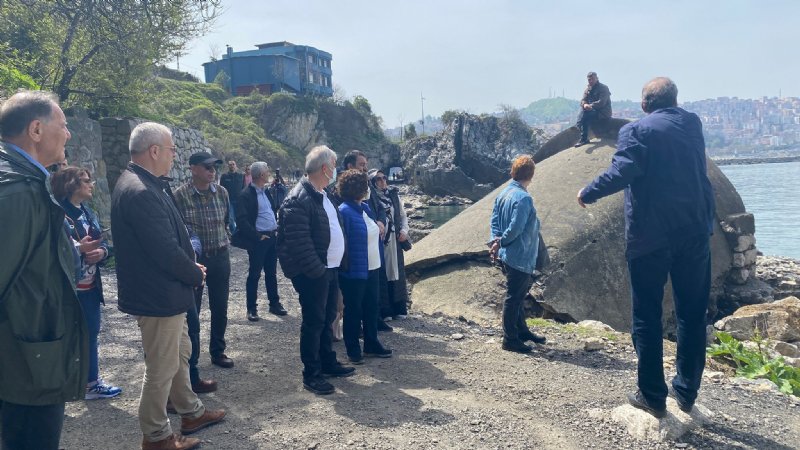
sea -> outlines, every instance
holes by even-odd
[[[800,259],[800,160],[795,162],[730,165],[719,166],[721,170],[733,184],[743,200],[746,210],[754,215],[756,227],[756,246],[764,255],[783,256]]]

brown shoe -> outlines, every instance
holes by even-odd
[[[217,382],[213,380],[201,380],[197,383],[192,385],[192,390],[196,393],[200,394],[205,393],[215,392],[218,387]]]
[[[143,439],[142,444],[142,450],[188,450],[196,448],[201,443],[200,439],[188,437],[182,435],[176,432],[175,434],[171,435],[165,439],[155,442],[149,442]]]
[[[181,423],[181,432],[184,434],[192,434],[204,428],[222,421],[226,414],[226,410],[206,410],[202,415],[194,419],[182,418]]]
[[[234,367],[234,363],[232,359],[228,358],[224,353],[219,355],[218,355],[211,358],[212,365],[213,364],[223,368],[230,368]]]

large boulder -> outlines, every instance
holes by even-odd
[[[740,340],[751,340],[757,332],[762,337],[779,341],[790,342],[800,341],[800,300],[796,297],[789,297],[784,299],[770,303],[745,306],[735,311],[733,315],[724,318],[714,324],[717,329],[728,332],[734,337]]]
[[[630,302],[629,281],[625,257],[623,193],[617,193],[583,209],[578,206],[575,198],[577,191],[606,169],[615,150],[615,140],[604,138],[578,148],[567,147],[551,155],[537,165],[536,173],[528,189],[533,197],[542,226],[542,233],[551,257],[551,263],[541,278],[544,285],[540,303],[547,315],[567,320],[600,320],[618,330],[630,330]],[[486,307],[493,307],[497,313],[502,302],[497,286],[504,286],[504,277],[499,270],[477,270],[475,265],[488,265],[489,223],[494,200],[504,186],[500,187],[425,237],[406,255],[406,265],[413,282],[427,284],[429,278],[435,276],[438,284],[452,286],[450,290],[438,289],[433,297],[431,289],[412,289],[412,300],[417,308],[430,313],[460,310],[460,314],[472,320],[486,320]],[[712,298],[710,315],[714,316],[716,295],[720,294],[732,262],[732,252],[719,226],[716,222],[712,243],[712,281],[715,294]],[[736,212],[736,206],[741,203],[737,193],[716,166],[709,159],[708,168],[717,198],[722,199],[726,215]],[[671,289],[668,285],[665,294],[665,334],[670,334],[675,328],[672,312]],[[453,279],[470,280],[461,290],[458,283],[449,283]],[[459,267],[468,267],[471,275],[465,278],[459,272]],[[566,145],[570,140],[560,135],[555,137]]]
[[[405,173],[409,181],[429,195],[452,195],[478,200],[506,181],[511,161],[520,154],[533,153],[539,146],[537,139],[543,131],[530,128],[517,116],[510,114],[504,117],[482,116],[461,113],[443,130],[435,135],[407,141],[400,149]]]

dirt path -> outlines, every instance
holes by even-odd
[[[550,342],[528,357],[503,351],[499,347],[499,330],[474,326],[455,320],[412,314],[407,320],[391,322],[396,332],[381,334],[382,341],[396,351],[393,359],[370,359],[350,378],[332,380],[338,391],[331,396],[316,396],[302,389],[298,348],[300,318],[296,295],[287,279],[279,278],[281,296],[290,314],[282,319],[266,313],[264,295],[259,299],[263,320],[253,324],[245,318],[244,281],[247,268],[245,252],[234,250],[226,353],[237,363],[233,369],[222,369],[210,364],[207,348],[209,314],[205,304],[201,317],[202,326],[201,377],[219,380],[219,392],[200,396],[208,407],[228,409],[227,421],[198,433],[205,449],[327,449],[350,448],[405,449],[538,448],[551,449],[617,448],[716,448],[791,449],[800,446],[800,402],[773,391],[761,391],[726,380],[719,383],[705,382],[698,401],[717,413],[713,426],[688,434],[678,443],[647,443],[631,439],[621,427],[609,420],[591,418],[586,411],[592,408],[611,409],[622,403],[625,394],[635,386],[635,358],[626,335],[608,335],[610,346],[599,352],[584,352],[580,340],[585,334],[572,327],[549,327],[543,330]],[[113,275],[104,277],[107,297],[101,343],[101,376],[126,390],[119,398],[68,404],[61,445],[67,449],[135,449],[142,442],[137,417],[138,398],[144,369],[138,331],[134,319],[116,310],[116,287]],[[343,343],[336,343],[335,348],[343,360]],[[179,417],[172,415],[173,426],[179,427]]]

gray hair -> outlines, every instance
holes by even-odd
[[[336,160],[337,156],[335,152],[325,145],[322,145],[312,148],[306,157],[305,168],[305,173],[310,174],[320,171],[325,164],[335,165],[334,161]]]
[[[4,139],[17,137],[24,133],[28,126],[35,120],[46,122],[52,118],[54,105],[58,105],[58,98],[52,93],[44,91],[30,91],[22,90],[12,96],[4,102],[0,108],[0,135]]]
[[[153,122],[145,122],[136,126],[131,133],[129,143],[130,155],[136,155],[144,152],[153,145],[161,145],[161,142],[164,137],[171,137],[172,133],[170,129],[164,125]]]
[[[651,80],[643,87],[642,94],[642,106],[644,111],[648,113],[652,112],[658,109],[677,106],[677,100],[678,88],[672,80],[666,77],[658,77]]]
[[[267,162],[262,161],[258,161],[251,164],[250,167],[251,177],[255,180],[261,178],[261,176],[269,171],[269,167]]]

